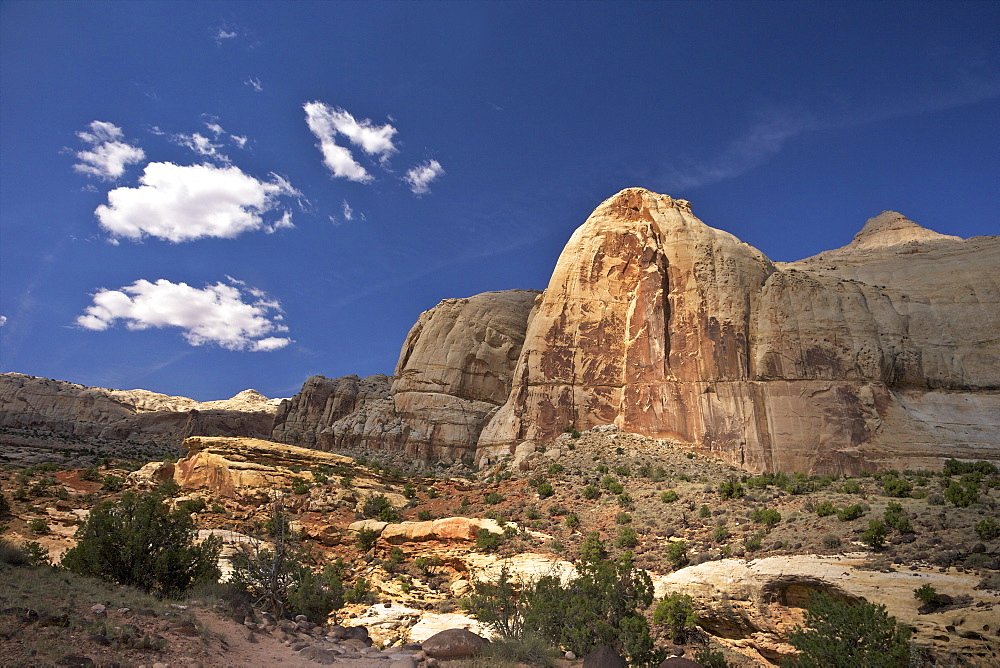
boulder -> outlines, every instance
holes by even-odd
[[[689,202],[631,187],[603,202],[569,240],[531,317],[509,395],[479,435],[479,458],[492,458],[521,442],[554,440],[569,424],[580,430],[610,423],[625,431],[667,439],[750,470],[846,474],[877,468],[938,469],[945,458],[1000,460],[1000,345],[995,334],[1000,322],[1000,284],[993,271],[1000,265],[1000,237],[961,239],[932,232],[890,211],[870,220],[850,245],[795,263],[774,263],[752,246],[695,218]]]
[[[584,668],[628,668],[628,664],[625,661],[613,648],[606,646],[600,646],[595,649],[584,657],[583,664]]]
[[[485,638],[465,629],[449,629],[438,632],[421,643],[423,652],[430,657],[440,659],[469,658],[477,655],[483,651],[488,643]]]

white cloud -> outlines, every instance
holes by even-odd
[[[213,133],[216,138],[226,133],[224,129],[218,123],[213,121],[214,122],[205,122],[205,126]]]
[[[183,330],[183,338],[193,346],[214,344],[233,351],[270,351],[279,349],[291,343],[292,339],[273,335],[287,332],[288,328],[280,322],[280,303],[269,299],[258,290],[246,289],[242,282],[233,280],[228,285],[222,282],[200,289],[162,279],[152,282],[141,279],[117,290],[102,289],[92,295],[93,302],[75,322],[79,326],[90,331],[105,331],[122,319],[129,330],[143,330],[151,328],[177,327]]]
[[[228,156],[219,152],[221,145],[214,143],[207,137],[196,132],[189,135],[181,134],[172,135],[171,140],[178,145],[183,146],[202,156],[219,160],[223,162],[229,162]]]
[[[94,120],[89,126],[90,131],[77,131],[77,136],[91,148],[76,153],[76,157],[80,162],[72,166],[75,171],[106,180],[118,179],[124,172],[127,165],[141,162],[145,157],[144,151],[123,141],[123,131],[112,123]]]
[[[108,192],[108,204],[97,207],[95,213],[101,225],[116,240],[122,237],[138,241],[147,235],[175,242],[188,241],[206,237],[233,238],[245,232],[263,229],[268,232],[291,226],[290,213],[269,226],[263,219],[263,214],[276,208],[280,196],[300,196],[299,192],[286,180],[274,174],[271,181],[262,181],[246,174],[234,166],[216,166],[209,164],[184,166],[163,162],[153,162],[146,165],[138,187],[120,187]]]
[[[7,321],[7,317],[2,315],[0,315],[0,327],[2,327],[6,325]]]
[[[244,84],[252,87],[255,92],[259,93],[263,91],[263,87],[259,78],[255,77],[248,77],[248,79],[244,81]]]
[[[354,219],[354,213],[352,208],[345,199],[343,202],[343,216],[345,220],[350,221]]]
[[[350,150],[336,143],[335,138],[338,133],[347,137],[350,142],[369,155],[378,157],[383,164],[397,150],[392,140],[397,131],[389,124],[377,126],[367,119],[358,121],[347,111],[316,101],[303,104],[308,126],[320,142],[319,147],[323,155],[325,164],[332,172],[334,177],[343,178],[356,182],[365,183],[371,181],[373,177],[364,167],[355,160]]]
[[[213,38],[217,45],[221,46],[223,41],[234,39],[240,36],[236,28],[223,25],[216,30],[213,36]]]
[[[248,141],[247,136],[230,135],[230,139],[238,148],[243,149],[246,145]]]
[[[431,159],[424,163],[415,166],[406,172],[404,179],[409,185],[411,190],[414,194],[424,194],[429,192],[429,184],[444,174],[445,172],[438,161]]]

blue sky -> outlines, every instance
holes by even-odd
[[[252,386],[269,396],[291,396],[309,375],[392,373],[404,336],[419,314],[443,299],[508,288],[544,288],[563,243],[598,203],[624,187],[640,186],[690,200],[697,217],[758,247],[774,260],[793,260],[846,244],[868,218],[890,208],[942,233],[966,236],[1000,233],[1000,2],[665,2],[661,3],[293,2],[3,2],[0,8],[0,369],[88,384],[218,399]]]

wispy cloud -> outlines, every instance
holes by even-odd
[[[347,111],[314,100],[303,105],[308,127],[318,140],[324,163],[336,178],[343,178],[360,183],[366,183],[373,180],[373,176],[356,160],[349,149],[336,143],[337,134],[345,136],[349,141],[370,156],[378,157],[383,166],[390,156],[397,151],[393,141],[396,130],[391,124],[376,125],[368,119],[358,121]]]
[[[249,288],[241,281],[230,279],[228,284],[221,282],[200,289],[162,279],[152,282],[141,278],[130,285],[115,290],[101,289],[92,295],[93,302],[75,322],[81,328],[93,331],[105,331],[121,320],[129,330],[172,327],[180,328],[184,339],[192,346],[213,344],[232,351],[273,351],[287,346],[292,341],[289,337],[273,335],[289,332],[288,327],[282,324],[281,305],[261,291]]]
[[[197,132],[189,134],[176,134],[171,136],[171,141],[181,146],[188,148],[198,155],[226,163],[230,162],[229,157],[218,150],[222,148],[221,144],[213,143],[211,139]]]
[[[867,101],[851,100],[835,105],[824,105],[813,111],[803,107],[771,108],[760,114],[748,127],[717,155],[698,160],[674,163],[662,167],[658,180],[664,189],[675,192],[717,183],[740,176],[772,159],[793,139],[811,132],[848,128],[953,109],[1000,97],[1000,73],[973,68],[951,76],[946,82],[934,81],[924,94],[911,98]]]
[[[89,130],[76,133],[80,140],[90,147],[75,154],[79,162],[73,165],[74,171],[91,176],[95,176],[104,180],[114,180],[122,176],[127,165],[141,162],[145,157],[145,153],[141,148],[125,143],[122,129],[109,122],[95,120],[88,126]]]
[[[244,84],[251,87],[254,91],[258,93],[263,92],[264,89],[260,80],[258,77],[251,77],[253,76],[247,78],[244,82]]]
[[[421,195],[429,192],[429,184],[445,174],[445,171],[437,160],[432,159],[415,166],[406,172],[404,179],[414,194]]]
[[[213,32],[212,37],[218,47],[220,46],[225,42],[237,39],[241,34],[238,28],[225,23],[215,28]]]
[[[189,241],[205,237],[234,238],[243,233],[262,229],[268,233],[292,226],[290,212],[286,210],[278,220],[268,224],[262,215],[278,207],[280,197],[302,195],[286,180],[272,173],[270,181],[263,181],[246,174],[234,166],[217,166],[209,164],[183,166],[167,162],[153,162],[146,166],[138,187],[121,187],[108,192],[108,204],[99,206],[95,212],[102,228],[111,234],[114,241],[125,238],[137,241],[148,235],[174,242]]]
[[[342,204],[343,216],[345,220],[350,221],[354,219],[354,213],[352,208],[345,199]]]

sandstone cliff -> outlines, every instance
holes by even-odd
[[[276,416],[272,438],[277,441],[326,450],[362,447],[405,451],[418,457],[461,457],[474,455],[481,429],[492,412],[508,398],[513,371],[523,343],[528,318],[538,293],[534,291],[511,290],[485,293],[464,299],[447,299],[421,315],[404,342],[393,380],[383,375],[359,379],[355,375],[331,380],[317,375],[307,380],[299,394],[281,405]]]
[[[999,237],[960,239],[934,233],[890,211],[871,219],[849,246],[792,264],[773,263],[756,249],[696,219],[687,202],[632,187],[603,202],[570,239],[531,318],[508,399],[483,430],[479,442],[481,460],[511,452],[519,441],[552,439],[571,424],[580,429],[611,423],[626,431],[674,440],[748,469],[851,473],[867,468],[936,468],[945,457],[1000,459],[1000,241]]]
[[[0,374],[0,427],[36,429],[67,435],[80,440],[133,441],[178,446],[183,438],[194,435],[268,436],[278,402],[269,399],[254,390],[247,390],[228,400],[200,402],[184,397],[174,397],[143,390],[113,390],[12,373]]]

